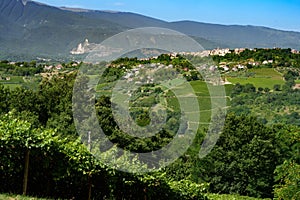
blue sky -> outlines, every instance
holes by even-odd
[[[97,10],[110,10],[132,12],[168,21],[191,20],[202,22],[225,24],[253,25],[264,26],[285,30],[289,30],[300,31],[300,0],[146,0],[66,0],[36,0],[40,2],[55,6],[61,6],[87,8]]]

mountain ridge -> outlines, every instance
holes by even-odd
[[[86,9],[50,6],[45,4],[33,1],[17,0],[1,0],[0,5],[0,59],[8,59],[22,57],[44,57],[68,59],[74,58],[69,52],[86,39],[94,43],[100,43],[107,38],[116,34],[130,29],[144,27],[156,27],[172,29],[183,33],[190,36],[200,43],[205,49],[222,48],[271,48],[275,47],[300,49],[300,32],[279,30],[262,26],[244,25],[230,25],[214,24],[185,20],[170,22],[130,12],[92,10]]]

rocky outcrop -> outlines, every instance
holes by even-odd
[[[88,53],[92,51],[97,45],[98,44],[93,43],[89,43],[88,39],[84,39],[86,40],[82,43],[79,43],[77,47],[77,48],[72,49],[70,52],[72,55],[79,55]]]

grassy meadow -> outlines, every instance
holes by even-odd
[[[272,68],[261,68],[259,69],[250,69],[246,72],[251,75],[250,77],[243,75],[233,75],[235,76],[230,75],[226,75],[226,79],[230,82],[234,84],[238,83],[243,84],[251,83],[252,84],[256,87],[268,88],[273,89],[274,85],[278,84],[283,86],[284,82],[282,75],[274,69]]]

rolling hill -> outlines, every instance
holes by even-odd
[[[264,27],[248,26],[240,26],[236,25],[232,26],[202,23],[190,21],[168,22],[133,13],[105,11],[99,11],[69,8],[59,8],[32,1],[20,0],[0,0],[0,59],[33,59],[37,57],[64,59],[71,58],[70,51],[87,38],[94,43],[99,43],[105,39],[115,34],[129,29],[141,27],[160,27],[173,29],[186,34],[192,37],[201,44],[204,48],[208,49],[228,47],[228,48],[245,47],[251,48],[258,47],[264,47],[269,48],[276,47],[300,49],[300,33],[296,32],[281,31]]]

